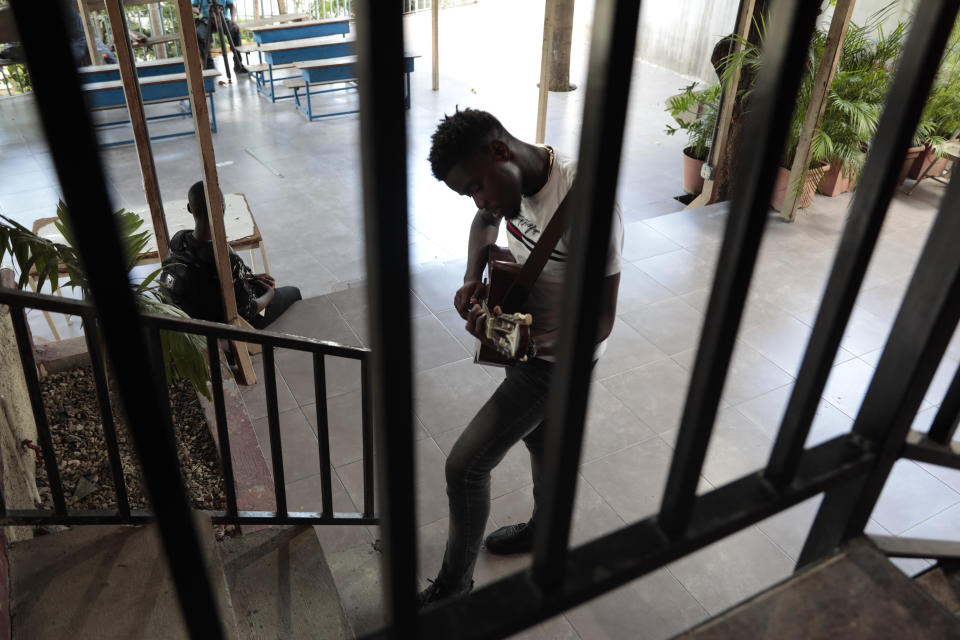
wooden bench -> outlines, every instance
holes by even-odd
[[[141,78],[139,82],[144,105],[189,100],[189,91],[185,73],[177,73]],[[84,84],[82,89],[90,110],[103,110],[127,107],[121,79]],[[220,73],[216,70],[207,70],[203,72],[204,89],[208,96],[212,131],[217,132],[213,95],[216,87],[216,78]],[[189,109],[183,112],[150,116],[146,120],[155,120],[190,115]],[[151,141],[191,135],[195,132],[191,126],[190,131],[151,137]],[[128,120],[97,123],[96,127],[101,128],[125,124]],[[131,139],[127,140],[100,144],[104,147],[110,147],[133,143]]]
[[[301,73],[301,78],[288,80],[283,83],[293,91],[295,104],[298,110],[305,114],[310,121],[322,118],[354,113],[358,110],[337,111],[314,114],[311,95],[347,90],[355,87],[357,80],[356,62],[358,56],[352,55],[338,58],[297,62],[293,64]],[[414,60],[420,55],[407,52],[404,56],[405,96],[405,107],[410,109],[410,75],[414,70]],[[344,84],[345,86],[335,89],[326,89],[312,90],[311,86],[327,86],[332,84]],[[305,107],[301,100],[301,90],[305,100]]]
[[[241,194],[225,194],[224,228],[228,244],[236,251],[249,250],[252,270],[258,271],[257,251],[259,250],[263,265],[263,272],[269,272],[266,253],[261,234],[245,196]],[[171,238],[180,230],[194,229],[194,219],[187,209],[187,200],[178,200],[164,203],[164,214]],[[148,242],[144,250],[138,257],[137,266],[160,263],[160,259],[150,213],[147,209],[141,210],[133,210],[144,222],[141,229],[149,232]],[[35,220],[32,226],[33,233],[54,242],[65,243],[65,240],[55,225],[59,218],[53,217]],[[55,339],[60,340],[59,334],[48,312],[43,313]],[[37,291],[36,270],[32,270],[29,277],[30,288]],[[58,276],[67,276],[65,267],[60,265]],[[66,320],[70,325],[70,316]]]
[[[273,102],[280,99],[293,98],[294,94],[278,95],[276,91],[276,82],[289,78],[279,78],[274,75],[274,70],[300,61],[331,59],[353,54],[355,49],[355,39],[351,36],[346,37],[336,36],[324,36],[320,37],[289,40],[262,44],[256,49],[267,66],[266,70],[254,74],[258,91]]]
[[[263,44],[281,41],[335,35],[347,35],[350,31],[350,18],[335,18],[329,19],[266,25],[248,28],[253,38],[258,44]]]

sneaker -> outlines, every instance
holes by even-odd
[[[472,590],[474,583],[472,580],[468,588],[461,590],[455,590],[437,580],[428,580],[429,586],[418,594],[418,608],[422,609],[436,603],[450,598],[468,593]]]
[[[485,541],[485,545],[488,551],[494,554],[501,555],[530,552],[533,548],[535,527],[532,521],[527,523],[522,523],[499,528],[488,536]]]

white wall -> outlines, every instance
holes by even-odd
[[[717,42],[734,30],[740,0],[647,0],[642,5],[637,45],[637,55],[643,60],[672,70],[680,74],[711,82],[718,81],[709,59]]]
[[[723,37],[734,31],[740,0],[645,0],[641,10],[641,21],[637,42],[637,54],[640,59],[706,82],[715,82],[716,78],[710,60],[714,45]],[[890,4],[891,0],[858,0],[853,13],[853,21],[862,24],[875,12]],[[900,20],[907,20],[918,0],[895,0],[896,7],[884,25],[891,28]],[[828,25],[833,11],[828,7],[821,19],[823,25]]]

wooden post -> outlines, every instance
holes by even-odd
[[[543,144],[545,137],[547,101],[550,78],[550,68],[552,63],[553,43],[553,38],[555,26],[555,20],[556,0],[546,0],[545,7],[540,77],[538,108],[535,143]]]
[[[117,59],[139,160],[147,200],[149,207],[158,249],[160,260],[165,259],[169,253],[168,233],[147,125],[143,102],[124,9],[121,0],[107,0],[106,6],[114,39]]]
[[[163,23],[158,4],[152,3],[148,5],[148,9],[151,25],[152,36],[156,37],[163,34]],[[154,45],[154,53],[158,59],[163,59],[167,58],[166,42]]]
[[[277,0],[278,6],[278,10],[279,14],[285,14],[286,12],[286,0]]]
[[[223,215],[224,207],[223,197],[220,190],[205,92],[202,66],[190,0],[177,0],[176,7],[194,126],[200,154],[206,195],[207,210],[213,242],[213,250],[219,279],[226,321],[237,326],[241,326],[238,316]],[[238,380],[244,384],[254,384],[256,379],[245,343],[230,342],[239,371]]]
[[[432,63],[432,88],[435,92],[439,90],[439,38],[438,34],[439,20],[439,8],[440,0],[431,0],[432,28],[432,54],[433,58]]]
[[[733,110],[739,88],[740,74],[740,68],[736,67],[728,85],[723,88],[722,101],[718,116],[716,132],[710,151],[709,164],[714,170],[718,163],[729,132]],[[755,6],[755,0],[741,0],[736,27],[736,33],[740,38],[747,39]],[[714,195],[714,181],[711,173],[711,178],[705,180],[703,191],[685,209],[697,208],[711,203]],[[742,45],[738,42],[734,45],[732,53],[742,49]]]
[[[91,22],[91,15],[86,0],[76,0],[78,7],[87,46],[92,65],[102,65],[103,61],[98,52],[94,35],[93,26]]]
[[[785,220],[791,222],[795,220],[798,200],[801,191],[794,187],[803,183],[811,157],[814,134],[821,121],[826,105],[830,87],[842,52],[842,47],[852,16],[855,0],[837,0],[821,62],[815,77],[808,109],[802,127],[790,174],[787,191],[780,211]]]

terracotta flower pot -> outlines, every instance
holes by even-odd
[[[808,207],[812,204],[814,192],[816,191],[817,185],[828,165],[823,165],[820,169],[814,168],[808,169],[805,175],[803,187],[798,200],[797,208],[800,209]],[[782,167],[779,167],[771,198],[770,204],[775,210],[780,211],[789,186],[790,170]]]
[[[911,170],[918,157],[922,155],[926,147],[920,146],[908,148],[902,168],[897,181],[897,186],[903,185],[907,176]]]
[[[700,173],[705,160],[699,160],[689,155],[690,147],[683,150],[683,190],[687,193],[693,195],[697,195],[702,192],[704,184],[704,180]]]
[[[926,176],[938,176],[947,168],[948,158],[938,158],[929,145],[924,145],[923,153],[919,153],[906,177],[916,180],[927,170]]]
[[[841,193],[852,191],[856,187],[857,179],[849,176],[836,164],[831,164],[829,168],[824,174],[819,184],[819,191],[823,194],[832,197]]]

